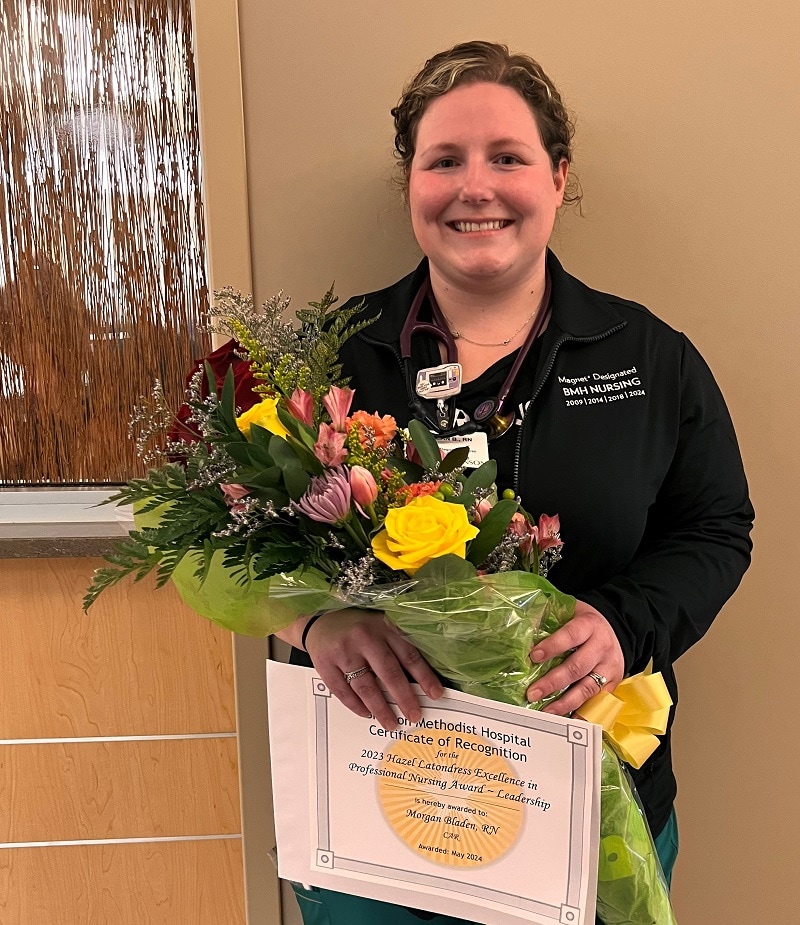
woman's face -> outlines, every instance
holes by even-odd
[[[563,197],[568,165],[564,159],[555,171],[541,140],[535,117],[523,97],[515,89],[491,83],[476,83],[455,88],[430,103],[418,124],[415,151],[410,170],[408,195],[413,229],[420,247],[430,260],[431,272],[445,284],[467,291],[497,291],[534,283],[542,271],[547,244]]]

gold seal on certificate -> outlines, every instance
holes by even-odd
[[[515,777],[512,766],[503,758],[493,753],[489,742],[481,736],[465,733],[454,739],[450,748],[401,741],[385,752],[381,766],[385,773],[377,782],[380,805],[391,828],[410,849],[434,863],[459,867],[478,867],[492,862],[507,852],[518,836],[524,817],[522,806],[518,803],[524,784]]]

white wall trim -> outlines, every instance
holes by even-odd
[[[119,506],[103,503],[119,490],[115,485],[108,488],[51,488],[47,487],[25,488],[0,488],[0,524],[104,523],[121,525],[125,532],[133,528],[133,515],[131,506]]]
[[[30,738],[0,739],[0,746],[15,745],[25,745],[120,742],[210,739],[237,738],[237,732],[221,732],[219,733],[182,734],[148,735],[104,736]]]
[[[97,845],[132,844],[142,844],[172,842],[224,840],[242,839],[241,833],[233,834],[194,835],[184,836],[142,837],[103,839],[62,840],[56,841],[26,842],[18,842],[0,843],[0,849],[59,847]]]

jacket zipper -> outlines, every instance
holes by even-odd
[[[362,333],[355,335],[361,340],[371,345],[386,348],[392,353],[397,361],[407,392],[409,388],[408,375],[400,352],[395,345],[367,337]]]
[[[519,484],[519,472],[521,460],[521,451],[524,433],[529,419],[529,410],[533,403],[538,397],[554,366],[557,354],[563,344],[569,342],[590,344],[602,340],[625,327],[625,321],[609,329],[601,334],[588,337],[576,337],[566,334],[562,335],[555,343],[549,357],[547,366],[523,414],[522,424],[519,429],[515,448],[513,474],[513,489],[516,496],[520,497]]]

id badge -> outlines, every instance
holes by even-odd
[[[487,434],[481,430],[471,434],[446,438],[437,438],[436,442],[442,451],[446,453],[454,449],[465,446],[469,447],[469,455],[464,465],[469,468],[476,468],[489,461],[488,442]]]

